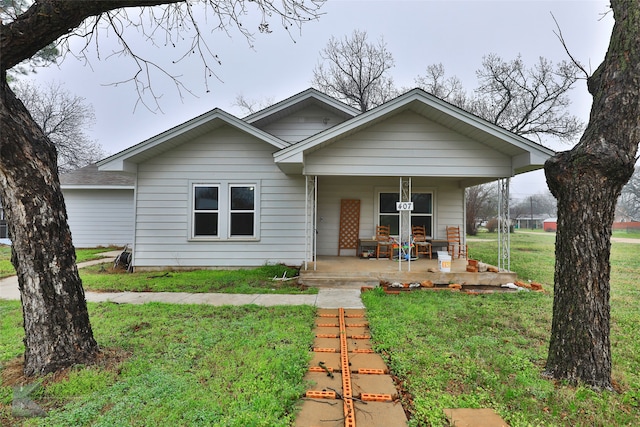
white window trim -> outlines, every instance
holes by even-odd
[[[189,211],[190,211],[189,218],[189,240],[201,241],[204,240],[208,241],[213,240],[220,240],[221,230],[222,230],[221,211],[221,199],[222,187],[220,183],[212,182],[194,182],[190,184]],[[216,211],[218,215],[218,235],[214,236],[210,235],[204,235],[200,236],[195,234],[195,216],[197,212],[209,213],[214,211],[212,210],[202,210],[196,211],[195,206],[195,189],[198,187],[214,187],[218,188],[218,208]]]
[[[189,195],[188,208],[189,212],[188,217],[188,233],[187,240],[195,242],[248,242],[260,240],[260,222],[261,208],[260,204],[261,196],[261,186],[259,181],[201,180],[196,181],[189,181],[189,185],[190,191]],[[242,187],[251,186],[255,188],[254,213],[254,236],[230,236],[230,221],[231,211],[230,206],[231,198],[230,200],[231,187],[238,186]],[[195,187],[199,186],[203,186],[218,187],[218,194],[219,201],[218,212],[218,236],[195,236],[194,223],[194,210]]]
[[[227,203],[226,207],[227,213],[227,225],[226,229],[227,233],[227,239],[236,241],[240,240],[244,241],[249,240],[258,240],[258,224],[259,188],[257,183],[237,182],[230,182],[227,186]],[[240,210],[232,211],[231,206],[231,187],[254,187],[254,209],[250,211],[246,211]],[[254,235],[250,236],[231,236],[231,217],[232,213],[239,213],[241,212],[251,212],[254,214],[253,219],[253,225]]]

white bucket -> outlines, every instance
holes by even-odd
[[[450,272],[451,270],[451,256],[447,254],[442,254],[438,253],[438,260],[439,270],[442,272]]]

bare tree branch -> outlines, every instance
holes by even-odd
[[[592,72],[587,72],[587,70],[583,67],[581,63],[574,58],[569,49],[563,36],[561,28],[558,22],[553,13],[550,13],[556,25],[557,31],[558,32],[554,31],[554,33],[557,37],[561,43],[565,51],[573,63],[577,67],[581,70],[584,75],[584,79],[588,79]]]
[[[332,36],[324,49],[319,54],[324,63],[320,61],[314,70],[313,86],[319,90],[364,111],[383,103],[395,96],[397,92],[394,87],[392,78],[387,76],[387,72],[395,65],[392,55],[387,49],[383,38],[379,39],[377,44],[368,43],[366,31],[354,30],[351,36],[339,40]]]

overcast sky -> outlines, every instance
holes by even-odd
[[[608,10],[608,1],[426,1],[329,0],[321,10],[320,20],[305,24],[300,34],[296,29],[289,35],[274,18],[270,24],[271,34],[256,33],[253,50],[238,31],[210,33],[209,43],[222,62],[213,69],[220,80],[210,79],[206,90],[202,66],[197,57],[173,65],[185,45],[174,48],[164,46],[164,39],[157,40],[155,47],[131,30],[127,39],[136,46],[140,55],[166,62],[166,71],[179,76],[194,95],[183,92],[182,98],[170,80],[158,74],[153,77],[153,90],[162,97],[159,102],[162,112],[153,112],[137,103],[138,97],[131,84],[109,85],[130,78],[135,70],[130,57],[110,56],[114,36],[100,38],[100,59],[92,56],[90,66],[68,55],[61,65],[39,70],[33,77],[39,84],[58,80],[71,93],[85,98],[96,110],[96,122],[90,134],[109,153],[113,154],[217,107],[240,117],[245,114],[232,104],[240,93],[248,99],[279,101],[310,87],[313,69],[319,59],[319,54],[331,35],[341,38],[357,29],[366,31],[372,42],[382,36],[395,60],[391,74],[398,87],[413,87],[415,77],[423,73],[429,64],[442,63],[448,75],[457,75],[469,91],[476,86],[475,72],[486,54],[495,53],[508,61],[521,55],[526,64],[533,65],[541,55],[555,62],[567,59],[564,49],[554,34],[555,27],[552,12],[560,26],[567,44],[574,57],[593,70],[601,63],[605,55],[613,23],[611,14],[602,17]],[[543,172],[533,172],[512,180],[512,195],[517,198],[546,191]],[[583,80],[572,92],[573,112],[586,122],[592,101]],[[250,17],[245,21],[248,28],[255,27],[255,20]],[[551,147],[555,149],[569,149],[569,145]]]

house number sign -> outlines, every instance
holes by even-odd
[[[413,211],[413,202],[396,202],[396,210],[401,211]]]

